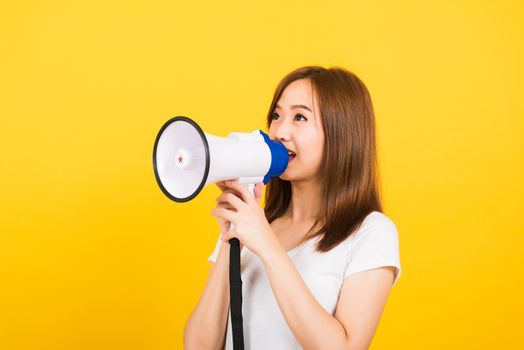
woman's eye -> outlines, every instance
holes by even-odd
[[[277,114],[279,113],[273,113],[271,119],[273,120],[277,120],[275,119],[279,118],[281,117]],[[295,119],[299,118],[304,118],[302,119],[307,120],[307,118],[306,118],[301,114],[296,114],[295,117]],[[297,119],[299,120],[301,119]]]

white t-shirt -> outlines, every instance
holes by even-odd
[[[334,315],[344,279],[351,274],[384,266],[396,266],[394,284],[396,284],[401,272],[399,256],[398,233],[395,225],[387,216],[375,210],[366,217],[359,229],[338,245],[326,253],[318,253],[314,249],[319,237],[309,240],[287,253],[310,290],[324,309]],[[246,247],[241,250],[241,270],[243,302],[242,306],[245,348],[250,350],[263,349],[301,349],[283,316],[274,296],[267,274],[259,257]],[[233,349],[231,324],[229,315],[225,349]],[[222,242],[219,238],[214,251],[208,260],[214,263],[219,253]]]

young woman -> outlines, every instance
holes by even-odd
[[[232,349],[231,323],[228,318],[229,296],[229,239],[236,237],[242,242],[241,261],[243,292],[244,341],[246,349],[367,349],[372,340],[391,288],[399,278],[401,270],[396,226],[382,211],[378,184],[374,113],[368,90],[360,79],[346,69],[311,66],[297,69],[286,76],[277,87],[268,113],[267,122],[270,138],[281,142],[290,152],[289,166],[280,177],[271,179],[267,185],[264,209],[259,206],[263,183],[256,184],[254,198],[236,182],[222,182],[217,184],[222,191],[212,212],[219,222],[221,233],[214,252],[209,258],[212,264],[204,291],[184,330],[185,349]],[[230,223],[234,223],[234,229],[228,232]]]

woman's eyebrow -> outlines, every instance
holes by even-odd
[[[300,108],[305,109],[311,112],[313,111],[308,107],[305,105],[293,105],[291,106],[292,110],[294,108]],[[281,105],[280,107],[277,103],[276,108],[277,108],[281,109]]]

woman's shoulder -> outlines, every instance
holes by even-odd
[[[373,211],[366,216],[359,228],[355,233],[355,240],[364,240],[371,239],[383,236],[391,236],[396,237],[398,234],[396,225],[390,217],[381,212],[377,211]]]
[[[394,284],[400,275],[401,265],[400,267],[399,241],[396,226],[392,219],[383,213],[374,211],[366,217],[356,234],[355,238],[348,247],[346,259],[347,267],[344,277],[346,277],[353,273],[384,266],[393,266],[397,267]]]
[[[394,240],[397,239],[397,231],[395,223],[388,216],[381,212],[377,211],[371,211],[364,219],[356,230],[333,248],[334,252],[340,250],[345,251],[352,250],[367,241],[382,240],[384,236],[388,236]],[[310,241],[317,243],[323,236],[316,236]]]
[[[373,211],[367,215],[363,221],[362,225],[360,226],[381,226],[385,228],[387,227],[391,229],[392,228],[396,226],[392,219],[383,213],[379,211]]]

